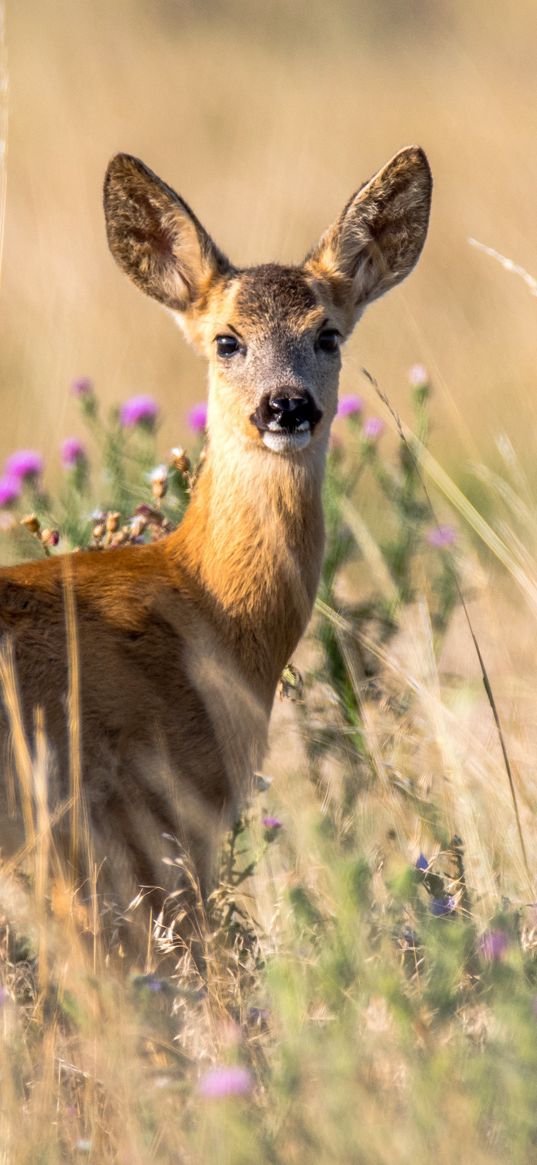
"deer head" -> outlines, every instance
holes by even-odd
[[[269,264],[243,269],[233,266],[216,245],[184,200],[137,159],[122,153],[110,162],[105,180],[104,201],[109,244],[116,261],[139,287],[172,311],[190,341],[207,357],[210,369],[209,432],[267,453],[299,458],[307,448],[324,447],[336,409],[341,347],[368,304],[407,277],[418,259],[427,233],[432,183],[428,162],[421,148],[405,148],[353,195],[340,215],[298,267]]]

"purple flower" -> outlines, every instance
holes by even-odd
[[[164,986],[163,981],[153,974],[149,974],[146,978],[145,984],[148,989],[153,992],[156,993],[162,992]]]
[[[363,432],[366,439],[373,442],[379,439],[382,435],[385,429],[385,424],[380,418],[373,416],[366,420],[363,427]]]
[[[86,461],[86,452],[83,444],[78,438],[73,437],[65,439],[61,446],[61,460],[65,468],[72,468],[82,464]]]
[[[71,384],[71,394],[77,397],[81,398],[93,395],[94,388],[92,380],[88,376],[83,376],[73,380]]]
[[[427,540],[430,545],[437,548],[444,548],[453,545],[456,541],[456,531],[452,526],[446,525],[440,525],[430,530],[427,535]]]
[[[11,475],[5,474],[0,479],[0,507],[8,507],[15,503],[20,496],[21,488],[19,479]]]
[[[282,828],[282,822],[277,818],[273,816],[266,816],[262,818],[262,823],[265,828],[271,830],[276,830]]]
[[[429,384],[430,379],[428,371],[424,365],[420,363],[415,363],[408,369],[408,379],[411,386],[418,389],[424,387]]]
[[[41,473],[43,469],[43,460],[42,456],[39,452],[28,449],[23,449],[15,452],[6,460],[5,467],[5,475],[8,477],[13,477],[17,479],[21,482],[37,478]]]
[[[229,1065],[227,1066],[216,1066],[208,1070],[201,1078],[199,1084],[199,1093],[206,1099],[220,1099],[232,1096],[245,1096],[251,1093],[254,1083],[252,1074],[247,1068],[237,1065]]]
[[[198,433],[204,432],[207,426],[207,416],[208,410],[206,401],[202,401],[194,405],[190,410],[187,418],[189,427],[193,432]]]
[[[431,898],[430,909],[433,915],[438,916],[443,916],[451,914],[456,909],[456,900],[453,896],[446,894],[440,896]]]
[[[139,395],[131,398],[122,405],[120,412],[120,422],[123,427],[127,428],[142,425],[148,428],[152,428],[158,416],[158,406],[154,399],[148,395]]]
[[[488,930],[482,935],[479,945],[481,953],[486,960],[493,961],[498,961],[502,959],[510,943],[509,935],[504,930]]]
[[[354,394],[349,394],[341,397],[338,404],[337,415],[339,418],[359,415],[363,411],[364,403],[362,398]]]
[[[416,869],[425,871],[429,868],[429,863],[427,859],[421,851],[415,865]]]

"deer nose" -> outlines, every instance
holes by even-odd
[[[269,400],[269,407],[275,414],[283,416],[287,415],[290,416],[297,413],[299,409],[307,404],[307,398],[304,396],[276,396],[278,397],[271,396]]]
[[[264,396],[255,412],[250,419],[260,432],[271,431],[293,433],[297,432],[312,431],[323,415],[317,407],[310,394],[307,390],[302,392],[281,386],[279,388]]]

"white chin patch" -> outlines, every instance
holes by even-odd
[[[265,446],[275,453],[292,453],[303,449],[310,443],[311,437],[311,431],[309,428],[303,432],[296,431],[292,433],[278,432],[267,430],[263,432],[262,439]]]

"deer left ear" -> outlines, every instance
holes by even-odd
[[[417,262],[427,234],[432,190],[432,177],[425,154],[420,148],[412,146],[402,150],[351,198],[338,220],[321,238],[318,244],[308,255],[304,264],[305,269],[316,278],[341,284],[345,299],[351,297],[351,307],[355,320],[365,306],[395,286],[409,274]]]
[[[137,158],[119,153],[109,164],[104,183],[104,206],[109,247],[118,264],[142,290],[168,307],[180,312],[186,312],[214,281],[231,271],[231,266],[184,200]]]

